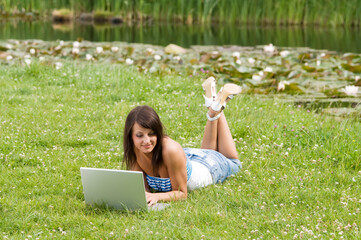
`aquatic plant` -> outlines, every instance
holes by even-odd
[[[0,9],[8,13],[23,12],[21,11],[39,12],[43,15],[48,14],[55,9],[67,8],[77,14],[96,11],[105,12],[111,12],[116,15],[129,20],[146,21],[150,19],[157,21],[208,24],[214,22],[222,23],[245,24],[252,24],[305,25],[309,24],[329,26],[343,25],[352,26],[360,26],[361,20],[361,5],[359,0],[338,1],[320,0],[224,0],[220,1],[216,0],[206,0],[202,1],[194,0],[179,0],[169,1],[161,0],[157,1],[145,0],[124,1],[108,0],[91,1],[69,0],[50,1],[34,0],[25,1],[19,0],[0,0]]]
[[[220,83],[229,82],[234,82],[243,86],[244,93],[276,97],[306,105],[313,106],[325,105],[335,107],[353,107],[359,104],[361,95],[357,88],[361,85],[361,54],[345,54],[323,50],[316,50],[308,48],[282,48],[271,44],[255,47],[225,46],[194,46],[189,49],[184,49],[178,46],[171,44],[166,47],[114,42],[93,43],[85,41],[63,42],[65,41],[47,42],[38,40],[28,41],[9,40],[0,43],[0,64],[12,65],[21,63],[25,66],[29,66],[38,61],[48,64],[53,64],[68,59],[80,61],[102,62],[133,66],[141,73],[162,75],[175,74],[196,79],[214,75]]]

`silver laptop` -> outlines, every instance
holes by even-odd
[[[117,170],[81,167],[80,169],[84,195],[86,204],[96,207],[101,207],[118,209],[123,210],[161,210],[168,206],[170,204],[158,203],[149,208],[146,200],[144,182],[143,173],[138,171]]]

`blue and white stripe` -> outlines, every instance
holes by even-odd
[[[167,192],[172,191],[172,188],[171,183],[169,178],[162,178],[146,175],[146,177],[149,187],[157,191],[163,192]],[[187,166],[186,164],[187,172],[187,179],[188,181],[190,177],[192,172],[192,165],[188,159],[187,160]]]

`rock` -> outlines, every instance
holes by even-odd
[[[186,53],[186,50],[183,48],[174,44],[169,44],[169,45],[165,47],[164,52],[165,50],[165,53],[169,54],[173,54],[177,55]]]

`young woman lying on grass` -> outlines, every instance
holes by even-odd
[[[143,172],[145,180],[147,202],[149,206],[153,205],[159,201],[169,201],[181,199],[186,199],[188,190],[192,190],[212,184],[222,182],[231,175],[236,173],[240,170],[241,166],[233,139],[225,117],[222,112],[225,107],[227,102],[235,95],[241,93],[241,88],[234,84],[226,84],[217,95],[216,90],[215,79],[211,76],[202,85],[205,92],[205,105],[208,109],[207,116],[207,121],[201,146],[201,149],[191,148],[182,148],[180,144],[163,133],[163,126],[156,112],[150,106],[139,106],[133,109],[128,115],[125,123],[124,136],[124,160],[128,169]]]

